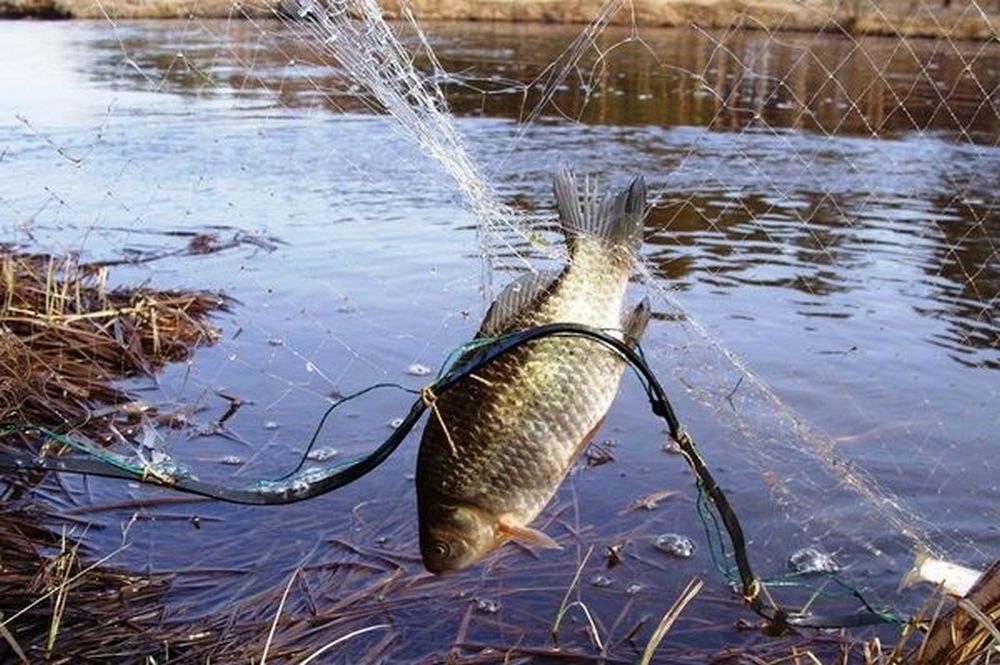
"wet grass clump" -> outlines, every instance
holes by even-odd
[[[225,308],[225,298],[210,292],[108,287],[109,266],[82,262],[75,257],[23,252],[5,246],[0,249],[0,419],[6,431],[0,446],[21,451],[32,448],[36,439],[31,427],[43,427],[107,442],[110,422],[133,417],[128,406],[134,403],[118,382],[126,378],[152,375],[169,362],[187,359],[195,347],[217,341],[220,331],[209,322],[209,314]],[[81,544],[42,525],[54,523],[52,513],[27,491],[39,477],[9,478],[0,483],[0,661],[80,662],[137,655],[151,640],[141,634],[162,611],[157,599],[166,585],[163,578],[133,575],[81,561]],[[129,641],[139,641],[132,649],[120,650]]]
[[[218,294],[196,291],[108,288],[109,269],[106,265],[82,263],[73,256],[60,257],[0,249],[0,421],[37,424],[45,427],[82,429],[89,434],[102,429],[94,417],[94,405],[124,404],[131,400],[115,382],[131,377],[154,374],[167,363],[186,359],[196,346],[215,342],[220,332],[208,321],[208,314],[225,308],[225,299]]]

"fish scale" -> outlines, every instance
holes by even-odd
[[[602,421],[615,396],[624,367],[623,359],[589,339],[561,337],[535,340],[500,357],[437,399],[434,416],[427,421],[418,455],[417,486],[422,551],[426,567],[435,572],[465,567],[513,536],[551,542],[550,538],[528,526],[549,502],[580,451]],[[558,275],[525,275],[509,285],[493,304],[480,329],[480,337],[496,336],[515,330],[557,322],[574,322],[605,329],[625,329],[637,339],[648,320],[648,305],[641,305],[623,325],[621,312],[624,296],[641,235],[641,222],[646,190],[640,178],[618,196],[601,199],[586,186],[582,194],[567,171],[556,176],[556,197],[572,260]]]

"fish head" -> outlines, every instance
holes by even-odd
[[[474,563],[501,544],[503,539],[498,537],[495,518],[487,511],[477,506],[469,504],[448,505],[436,504],[420,516],[420,546],[424,565],[429,572],[439,574],[464,568]]]

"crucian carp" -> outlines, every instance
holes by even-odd
[[[625,365],[623,358],[592,340],[564,336],[539,339],[518,348],[487,365],[436,400],[420,444],[416,478],[421,553],[427,570],[438,573],[465,568],[511,539],[536,547],[559,547],[551,537],[530,526],[555,493],[573,463],[602,422],[616,394]],[[569,261],[560,272],[526,274],[508,285],[490,306],[476,337],[489,338],[539,325],[566,322],[619,331],[629,343],[637,344],[650,318],[650,306],[645,300],[623,318],[623,300],[642,240],[642,226],[646,203],[646,186],[641,176],[616,195],[602,196],[585,180],[582,191],[571,173],[562,168],[554,179],[554,190],[560,223],[569,249]]]

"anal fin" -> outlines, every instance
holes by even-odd
[[[509,539],[524,545],[544,549],[562,549],[562,546],[552,538],[540,530],[525,526],[514,525],[507,521],[501,520],[498,525],[498,531],[503,535]]]

